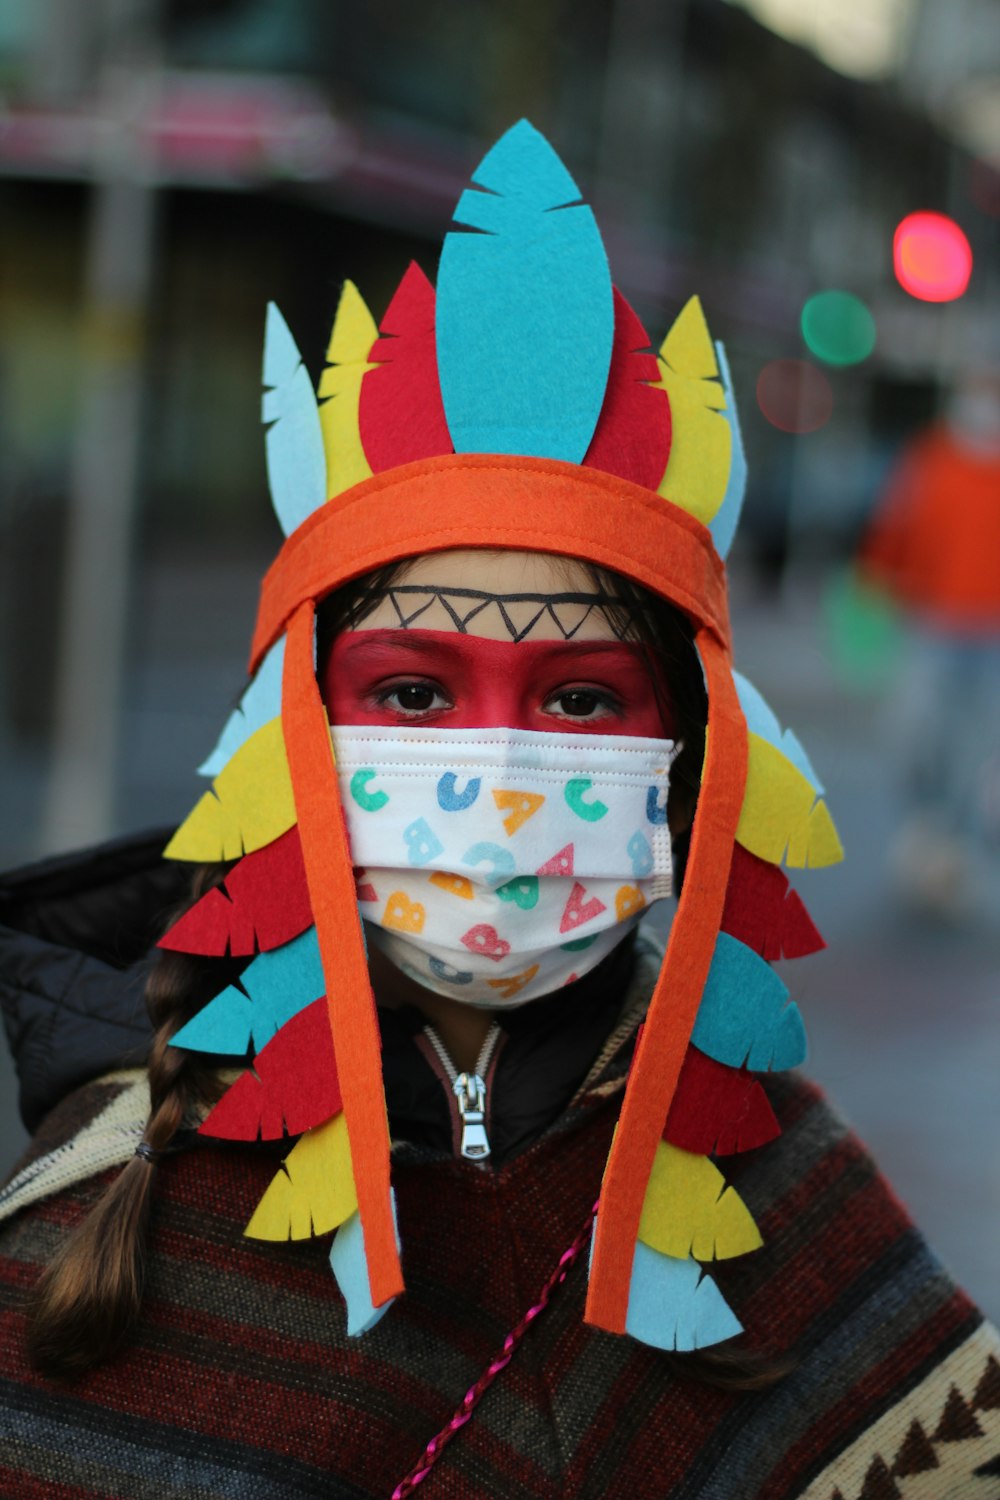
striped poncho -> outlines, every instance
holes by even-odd
[[[274,1147],[202,1143],[159,1167],[145,1308],[135,1342],[117,1360],[69,1387],[46,1382],[28,1369],[24,1354],[24,1293],[68,1227],[78,1220],[135,1145],[147,1111],[144,1074],[115,1074],[72,1095],[48,1118],[27,1165],[0,1198],[0,1494],[23,1499],[287,1500],[300,1496],[385,1500],[535,1296],[589,1210],[609,1146],[634,1035],[658,961],[641,952],[620,1021],[570,1105],[536,1141],[493,1172],[402,1140],[394,1142],[393,1165],[409,1290],[363,1341],[347,1338],[344,1303],[328,1268],[326,1239],[280,1246],[244,1238],[246,1211],[274,1173]],[[793,1360],[791,1373],[767,1392],[725,1393],[688,1378],[670,1356],[584,1325],[585,1270],[577,1265],[510,1365],[422,1487],[427,1499],[578,1500],[994,1500],[1000,1492],[1000,1340],[934,1259],[866,1153],[813,1087],[792,1074],[765,1085],[783,1132],[768,1148],[738,1157],[732,1176],[764,1232],[764,1249],[715,1271],[746,1331],[746,1347]]]

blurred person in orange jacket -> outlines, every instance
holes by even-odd
[[[962,376],[951,395],[943,420],[917,435],[904,449],[882,492],[859,555],[863,581],[884,589],[910,618],[909,650],[893,709],[903,745],[908,813],[890,858],[903,895],[918,906],[952,918],[999,911],[1000,780],[1000,371],[983,369]]]

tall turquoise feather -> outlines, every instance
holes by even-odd
[[[297,346],[276,304],[268,303],[263,366],[262,420],[269,425],[265,434],[268,477],[273,506],[286,537],[327,499],[326,463],[321,424],[312,383]]]
[[[448,425],[456,452],[515,453],[582,463],[597,424],[609,375],[614,325],[611,277],[604,248],[591,209],[580,201],[580,191],[549,143],[524,119],[510,129],[486,155],[456,207],[455,222],[474,232],[451,231],[444,240],[437,285],[436,338],[441,389]]]

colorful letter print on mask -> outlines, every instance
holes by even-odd
[[[358,881],[358,900],[374,941],[405,973],[434,990],[473,1005],[496,1008],[520,1005],[594,968],[631,929],[651,902],[672,892],[670,831],[663,816],[675,747],[673,741],[625,736],[567,735],[515,730],[339,726],[332,730],[342,796]]]

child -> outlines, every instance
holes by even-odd
[[[486,155],[446,239],[436,291],[411,267],[377,333],[356,291],[345,287],[317,405],[289,332],[271,311],[264,367],[270,486],[287,539],[263,586],[248,689],[203,770],[215,780],[165,852],[199,867],[195,901],[167,930],[147,991],[155,1032],[147,1076],[102,1069],[45,1124],[32,1158],[0,1199],[9,1305],[0,1339],[4,1479],[20,1495],[389,1495],[794,1497],[991,1494],[1000,1453],[998,1338],[934,1261],[862,1149],[793,1069],[805,1055],[800,1014],[766,960],[809,953],[822,942],[779,866],[831,863],[840,846],[805,753],[731,664],[724,566],[745,478],[726,366],[692,301],[654,359],[644,330],[611,282],[593,218],[552,149],[523,121]],[[5,905],[34,957],[93,888],[89,868],[64,864],[14,881]],[[129,892],[115,941],[140,957],[167,888],[160,865],[135,843],[103,855],[104,909]],[[676,889],[680,896],[665,957],[636,930],[641,913]],[[111,940],[88,929],[83,947],[97,963]]]

